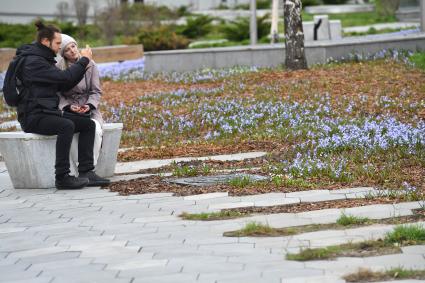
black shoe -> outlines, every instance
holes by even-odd
[[[83,178],[72,176],[68,174],[66,174],[63,178],[59,179],[56,179],[55,184],[56,188],[59,190],[67,190],[80,189],[88,185],[89,181],[87,178]]]
[[[86,186],[106,186],[110,184],[110,180],[99,176],[93,171],[89,171],[87,172],[81,173],[80,172],[79,177],[83,178],[87,178],[89,181],[88,185]]]

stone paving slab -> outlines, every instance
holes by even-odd
[[[169,159],[153,160],[149,160],[137,161],[131,162],[117,163],[115,173],[115,174],[136,172],[140,170],[146,169],[159,168],[165,166],[170,165],[174,162],[186,162],[200,160],[230,161],[237,161],[250,158],[256,158],[264,156],[268,153],[265,152],[251,152],[247,153],[243,153],[224,155],[218,155],[202,157],[175,158]]]
[[[41,276],[40,277],[34,278],[21,279],[15,280],[8,280],[9,283],[48,283],[52,282],[54,278],[53,277],[49,277]]]
[[[298,277],[292,278],[287,278],[281,282],[288,283],[345,283],[345,280],[342,279],[336,276],[315,276],[307,277],[302,276]]]
[[[215,193],[210,193],[194,195],[186,196],[182,198],[185,200],[201,200],[214,199],[219,198],[228,197],[228,192],[217,192]]]
[[[171,282],[176,283],[195,282],[197,280],[198,274],[194,273],[171,273],[173,274],[168,274],[161,276],[152,276],[140,278],[136,278],[133,282],[134,283],[145,283],[149,282],[156,283],[167,283]]]
[[[416,280],[412,279],[410,280],[397,280],[396,283],[418,283],[422,282],[422,283],[425,281],[423,280]],[[394,283],[394,281],[382,281],[379,283]]]
[[[338,276],[339,277],[352,273],[357,272],[359,268],[367,268],[376,271],[384,271],[393,268],[403,267],[407,269],[424,269],[424,263],[423,257],[417,256],[411,257],[410,255],[400,254],[390,254],[392,255],[386,255],[373,257],[357,258],[341,257],[331,261],[314,261],[306,262],[306,266],[325,269],[326,275]]]
[[[236,208],[249,207],[254,206],[254,202],[233,202],[231,203],[227,203],[213,204],[209,206],[209,209],[216,210],[227,209]]]
[[[285,227],[316,223],[328,223],[336,220],[343,210],[332,209],[294,214],[290,213],[259,215],[238,219],[206,222],[181,220],[177,215],[182,211],[211,211],[211,207],[246,204],[266,206],[289,201],[334,199],[345,197],[349,194],[366,194],[373,188],[355,188],[331,191],[319,190],[282,194],[278,193],[241,197],[229,197],[226,192],[186,197],[175,197],[170,193],[123,196],[98,188],[90,188],[77,191],[35,190],[13,190],[7,175],[3,173],[0,177],[0,282],[149,282],[257,282],[344,282],[340,276],[344,266],[371,266],[377,268],[395,265],[401,262],[409,266],[423,266],[419,259],[424,258],[424,246],[406,247],[403,254],[366,259],[341,258],[334,261],[325,261],[306,263],[285,260],[285,253],[297,251],[300,247],[323,246],[330,243],[377,237],[392,229],[392,225],[378,225],[338,231],[326,231],[310,233],[289,237],[260,238],[254,237],[222,237],[223,232],[243,228],[250,220],[266,223],[274,227]],[[420,207],[418,203],[412,202],[393,205],[382,205],[345,209],[346,213],[357,215],[367,214],[377,218],[410,214],[412,209]]]

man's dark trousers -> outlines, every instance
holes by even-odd
[[[93,149],[95,133],[95,124],[90,118],[82,117],[75,115],[70,115],[66,118],[56,115],[40,114],[32,115],[25,130],[26,132],[47,135],[57,135],[56,150],[56,155],[55,170],[56,178],[59,179],[70,173],[70,164],[69,157],[70,149],[74,133],[79,132],[78,155],[78,168],[79,172],[86,172],[94,169],[93,162]]]

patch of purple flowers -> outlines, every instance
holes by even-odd
[[[145,59],[143,58],[133,60],[128,60],[120,62],[105,63],[101,63],[97,64],[101,78],[109,78],[115,80],[126,80],[143,78],[144,69],[145,63]]]

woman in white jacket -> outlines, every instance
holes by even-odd
[[[93,152],[94,156],[94,165],[96,165],[101,146],[103,131],[102,132],[103,121],[101,113],[98,108],[100,103],[102,92],[100,85],[99,71],[94,61],[92,59],[87,67],[87,70],[84,77],[74,88],[69,91],[60,94],[60,99],[59,108],[63,111],[64,115],[79,115],[86,116],[94,121],[96,125],[96,132]],[[62,34],[62,41],[60,53],[61,58],[56,65],[60,69],[64,70],[77,61],[81,57],[77,43],[74,38],[65,34]],[[71,168],[75,167],[78,160],[78,139],[74,139],[71,148],[70,156]]]

